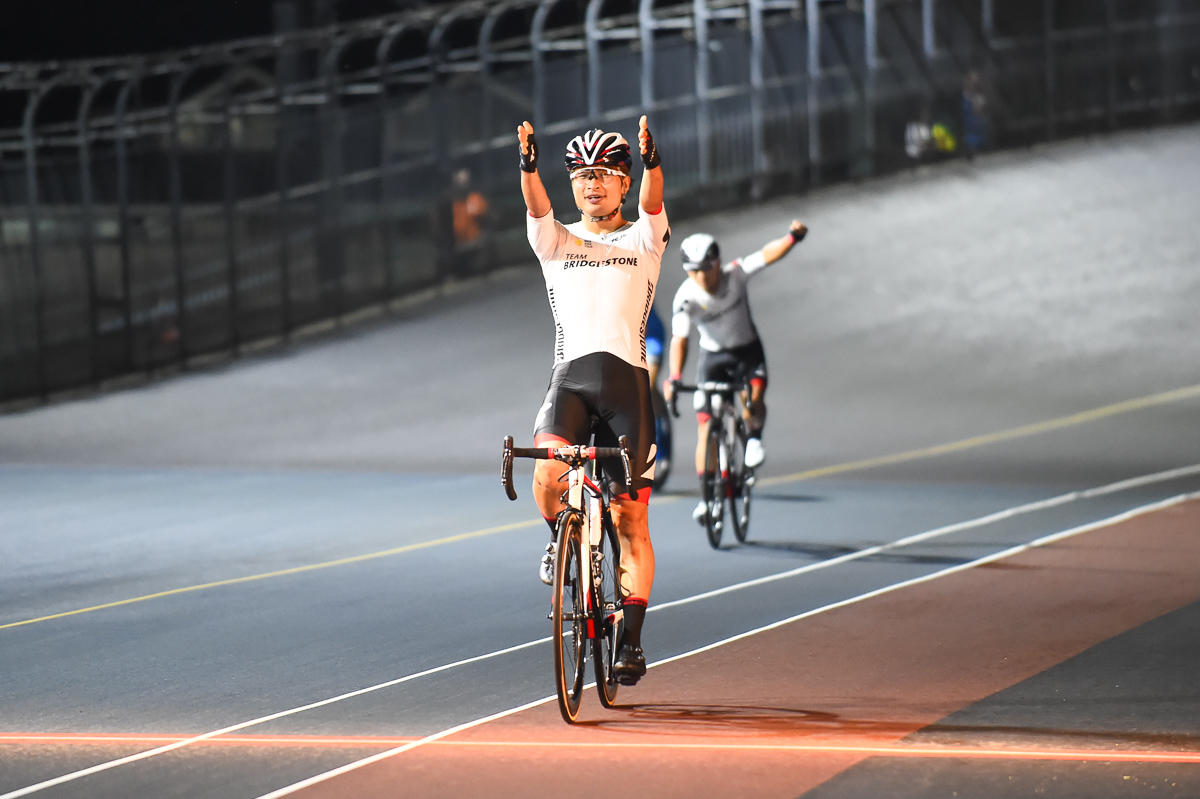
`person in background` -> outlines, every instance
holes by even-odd
[[[798,220],[792,220],[787,234],[767,242],[756,252],[722,265],[718,244],[712,234],[694,233],[681,243],[682,264],[689,277],[678,289],[673,302],[670,378],[664,383],[664,394],[668,404],[672,401],[687,358],[689,336],[693,328],[698,328],[701,354],[696,382],[748,382],[749,396],[743,397],[744,413],[749,435],[744,454],[746,467],[756,468],[766,459],[761,437],[766,415],[765,397],[767,369],[763,347],[751,314],[747,288],[750,277],[783,257],[807,235],[807,227]],[[703,475],[708,456],[707,447],[708,426],[711,420],[708,398],[702,391],[696,391],[695,406],[699,426],[696,459],[697,474]],[[704,517],[707,503],[702,499],[692,516],[699,521]]]
[[[484,225],[489,206],[486,197],[472,185],[471,171],[464,167],[454,173],[451,210],[454,240],[454,272],[461,277],[480,271],[486,266],[485,249],[486,243]]]
[[[646,326],[646,359],[652,393],[656,427],[656,467],[654,481],[654,489],[659,490],[665,485],[670,473],[672,457],[672,426],[668,409],[658,383],[658,377],[666,343],[666,333],[664,324],[655,307],[652,304]]]
[[[986,148],[988,141],[988,103],[979,74],[973,70],[965,76],[962,94],[963,141],[968,159],[973,159],[976,153]]]

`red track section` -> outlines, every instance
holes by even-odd
[[[441,796],[522,797],[550,794],[557,786],[593,780],[592,787],[611,786],[614,775],[640,797],[795,797],[869,756],[882,753],[918,757],[992,757],[1200,762],[1200,753],[1157,751],[1115,743],[1113,751],[1072,749],[1069,741],[1026,749],[995,747],[964,738],[959,747],[906,746],[900,739],[967,705],[1032,676],[1104,640],[1200,598],[1200,502],[1192,502],[807,619],[652,671],[638,688],[621,691],[625,707],[605,712],[589,696],[579,725],[566,727],[552,704],[514,715],[335,778],[295,794],[302,797]]]

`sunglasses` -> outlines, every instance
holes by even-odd
[[[596,168],[581,169],[572,173],[570,178],[573,182],[584,183],[593,180],[597,180],[603,183],[608,183],[625,176],[620,171],[604,167],[598,167]]]

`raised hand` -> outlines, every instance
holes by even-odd
[[[638,136],[642,161],[646,169],[653,169],[660,166],[660,160],[654,140],[648,129],[647,115],[642,115],[639,122],[639,132]]]
[[[524,172],[532,173],[537,171],[538,149],[532,125],[526,120],[517,129],[520,146],[520,167]]]
[[[808,231],[807,227],[799,220],[792,220],[789,230],[793,243],[798,243],[804,239]]]

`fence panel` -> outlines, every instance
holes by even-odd
[[[547,189],[559,217],[571,218],[575,205],[558,160],[568,138],[591,126],[618,130],[633,140],[639,115],[648,113],[661,151],[673,216],[759,198],[772,191],[885,172],[907,165],[906,134],[915,124],[936,127],[943,149],[960,148],[969,125],[993,147],[1200,116],[1200,0],[1041,0],[1021,4],[960,0],[703,0],[680,4],[608,3],[592,15],[576,0],[483,0],[150,58],[0,68],[0,402],[51,393],[280,338],[446,280],[462,279],[502,265],[530,261],[512,131],[523,119],[537,122]],[[464,200],[475,192],[486,200],[486,212],[463,224]]]

